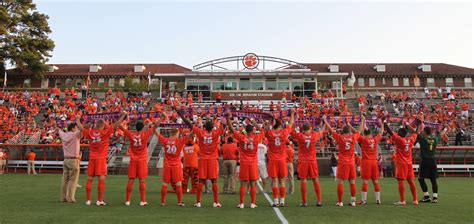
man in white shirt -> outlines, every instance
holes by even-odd
[[[262,181],[263,189],[264,193],[266,190],[268,176],[268,173],[266,165],[266,158],[268,147],[265,145],[261,142],[262,143],[258,144],[258,167],[259,175]]]

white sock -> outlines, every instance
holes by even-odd
[[[375,192],[375,195],[376,201],[380,201],[380,192]]]
[[[274,204],[278,204],[278,198],[275,198],[274,200]]]
[[[429,196],[429,192],[424,192],[424,196]]]
[[[351,202],[355,202],[356,201],[356,197],[351,197]]]
[[[284,204],[285,202],[285,198],[280,198],[280,204]]]
[[[433,193],[433,197],[436,198],[438,197],[438,193]]]
[[[361,192],[361,195],[362,199],[360,200],[365,201],[367,200],[367,192]]]

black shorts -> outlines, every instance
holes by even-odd
[[[437,178],[437,165],[435,161],[431,159],[425,159],[420,162],[419,171],[419,178]]]

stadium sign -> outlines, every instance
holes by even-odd
[[[226,91],[224,92],[220,92],[222,97],[222,100],[228,101],[235,100],[239,101],[242,100],[257,100],[255,99],[262,100],[280,100],[284,97],[282,91],[262,91],[258,92],[254,91],[250,92],[240,91]],[[289,99],[288,97],[287,95],[287,99]]]

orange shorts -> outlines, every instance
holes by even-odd
[[[348,164],[338,163],[337,170],[337,178],[340,179],[346,180],[351,179],[356,179],[356,168],[355,164]]]
[[[181,166],[180,165],[178,166],[164,166],[163,173],[163,182],[168,183],[174,183],[179,182],[183,180],[183,170]]]
[[[106,158],[100,158],[96,159],[89,159],[88,166],[88,176],[106,176],[107,174],[107,163]]]
[[[376,160],[362,160],[361,163],[361,178],[366,180],[373,179],[371,180],[377,179],[379,178],[379,174],[378,161]]]
[[[139,179],[147,178],[148,174],[148,166],[146,158],[145,160],[131,160],[128,169],[128,176],[130,179],[141,178]]]
[[[200,159],[198,162],[198,173],[199,179],[205,179],[203,180],[212,179],[217,179],[218,177],[219,167],[218,160],[216,159]]]
[[[288,171],[287,164],[285,159],[281,160],[272,160],[268,162],[268,171],[269,177],[276,178],[284,178],[288,176]]]
[[[252,181],[257,180],[259,179],[258,168],[258,164],[240,164],[240,170],[239,174],[240,180],[245,181]]]
[[[396,163],[396,178],[402,180],[410,179],[414,179],[414,172],[412,164],[410,164]]]
[[[314,178],[318,178],[318,167],[317,162],[300,162],[302,163],[298,163],[298,177],[301,179],[307,179],[308,177],[314,179]]]

